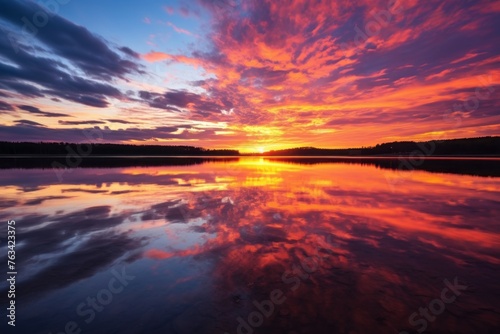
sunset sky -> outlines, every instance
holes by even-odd
[[[303,146],[340,148],[366,146],[394,140],[421,140],[500,135],[500,1],[494,0],[285,0],[150,0],[146,1],[58,0],[22,1],[0,0],[0,141],[88,141],[83,130],[98,127],[102,130],[102,142],[201,146],[209,148],[235,148],[244,152]]]

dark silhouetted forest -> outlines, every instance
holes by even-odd
[[[216,149],[206,149],[198,147],[188,146],[172,146],[150,145],[138,146],[140,145],[112,144],[90,144],[84,143],[80,144],[59,142],[60,143],[10,142],[0,142],[0,155],[44,155],[57,156],[76,155],[84,157],[87,156],[238,156],[240,152],[236,150]]]
[[[470,138],[420,142],[407,141],[384,143],[371,147],[343,149],[326,149],[310,147],[302,147],[290,149],[272,151],[253,155],[277,156],[403,156],[500,156],[500,137],[492,137]],[[237,156],[241,155],[238,150],[222,149],[207,149],[199,147],[187,146],[136,145],[116,144],[90,144],[30,142],[0,142],[0,155],[15,156],[65,156],[69,155],[86,156]]]
[[[482,137],[480,138],[474,138],[456,139],[437,141],[418,142],[408,141],[394,142],[379,144],[373,147],[344,149],[322,149],[311,147],[305,147],[282,150],[270,151],[262,154],[266,156],[401,156],[407,156],[411,155],[422,156],[500,156],[500,137]]]

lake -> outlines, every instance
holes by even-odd
[[[268,158],[246,157],[242,158],[97,159],[84,161],[76,170],[51,169],[49,160],[4,159],[0,164],[1,263],[3,272],[7,272],[7,222],[14,219],[16,235],[15,330],[9,326],[9,333],[246,333],[493,333],[499,329],[500,307],[500,160],[448,159],[428,159],[417,164],[394,159]],[[0,294],[6,296],[11,286],[2,279]],[[1,326],[6,327],[5,314]]]

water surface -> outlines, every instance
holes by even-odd
[[[236,158],[208,160],[194,158],[145,164],[132,159],[128,162],[85,162],[80,168],[63,171],[46,168],[51,164],[2,161],[0,177],[3,192],[0,196],[1,236],[5,241],[7,220],[15,219],[17,236],[16,333],[60,333],[69,324],[86,333],[398,333],[495,333],[500,315],[500,225],[500,183],[498,161],[426,161],[413,169],[401,168],[398,161],[352,161],[321,159]],[[0,244],[1,263],[6,263],[6,243]],[[0,294],[7,294],[7,284],[1,282]]]

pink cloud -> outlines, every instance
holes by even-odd
[[[163,8],[169,15],[173,15],[174,13],[174,8],[170,6],[164,6]]]
[[[191,36],[193,36],[193,34],[189,31],[188,30],[177,27],[176,25],[171,22],[167,22],[166,24],[170,27],[174,29],[177,33],[185,34]]]

